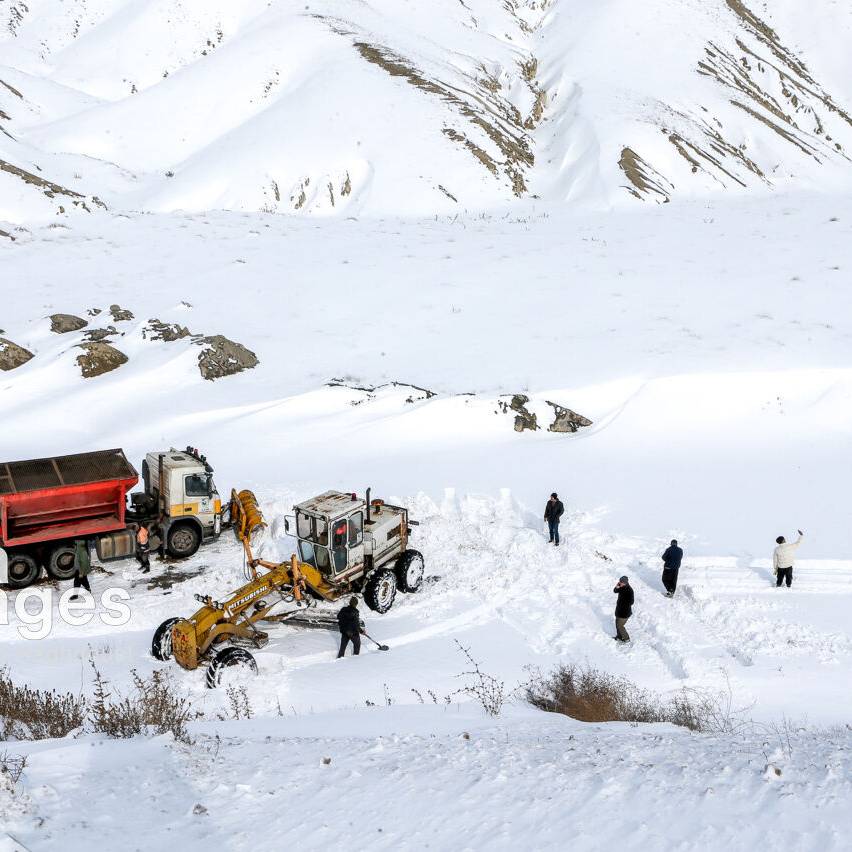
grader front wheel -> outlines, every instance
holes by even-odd
[[[155,631],[152,641],[151,652],[154,658],[161,661],[169,661],[172,657],[172,628],[180,619],[176,617],[165,620]]]
[[[256,675],[258,671],[257,663],[252,655],[246,649],[230,646],[221,650],[214,655],[208,666],[206,676],[206,686],[212,689],[220,686],[225,671],[230,668],[237,667]]]
[[[397,576],[391,571],[386,569],[378,571],[371,576],[364,589],[364,599],[370,609],[382,614],[390,609],[394,601],[397,588]]]

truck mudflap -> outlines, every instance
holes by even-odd
[[[4,549],[0,547],[0,584],[8,584],[9,577],[8,576],[8,557]]]
[[[194,624],[186,619],[181,619],[172,627],[172,651],[175,661],[183,668],[189,670],[195,670],[198,666],[196,633]]]

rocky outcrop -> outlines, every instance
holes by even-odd
[[[498,399],[498,405],[503,412],[507,414],[509,410],[516,412],[514,423],[514,427],[515,431],[520,432],[527,430],[535,431],[540,428],[537,423],[537,415],[528,410],[527,405],[529,401],[529,397],[523,394],[516,394],[512,396],[510,403]]]
[[[199,338],[195,342],[203,347],[198,360],[199,370],[204,380],[213,380],[232,375],[256,367],[259,361],[256,355],[241,344],[233,341],[221,335],[213,335]]]
[[[547,431],[562,433],[575,433],[582,427],[592,426],[592,421],[585,417],[569,409],[550,401],[546,401],[554,410],[554,419]]]
[[[5,371],[10,371],[19,367],[26,363],[34,357],[33,353],[5,338],[0,337],[0,370]]]
[[[84,334],[85,338],[87,342],[101,342],[120,333],[111,325],[106,328],[89,329]]]
[[[142,331],[143,338],[155,341],[173,342],[183,338],[191,336],[189,329],[176,323],[165,323],[156,318],[149,319]]]
[[[129,310],[121,308],[118,304],[112,304],[109,309],[113,319],[115,322],[130,321],[134,319],[134,314]]]
[[[51,327],[51,331],[58,334],[63,334],[79,330],[87,326],[88,322],[80,317],[70,314],[59,313],[50,315]]]
[[[504,413],[515,412],[514,427],[516,432],[531,431],[536,431],[542,428],[538,423],[538,415],[529,408],[530,398],[524,394],[513,394],[509,401],[502,399],[498,401],[498,408]],[[548,400],[543,401],[553,409],[554,417],[546,431],[558,433],[574,433],[583,427],[592,426],[592,421],[580,414],[568,408]]]
[[[128,361],[127,355],[105,342],[89,342],[78,346],[85,351],[77,357],[76,361],[84,378],[92,378],[114,370]]]

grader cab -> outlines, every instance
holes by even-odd
[[[424,572],[423,560],[420,553],[407,547],[411,524],[407,509],[370,499],[369,488],[366,499],[359,499],[356,494],[329,491],[295,506],[295,530],[301,563],[315,569],[322,579],[318,591],[321,596],[331,600],[354,591],[363,593],[365,601],[370,608],[380,613],[386,612],[392,606],[397,589],[404,592],[416,592],[422,584]]]
[[[333,601],[360,591],[369,607],[382,614],[392,606],[398,588],[405,592],[416,592],[422,584],[424,573],[423,557],[418,551],[407,548],[411,522],[406,508],[369,500],[369,489],[365,500],[354,495],[330,491],[295,506],[295,530],[299,553],[286,562],[274,563],[253,557],[252,536],[266,526],[254,495],[249,491],[231,494],[231,516],[233,528],[244,549],[248,582],[220,601],[209,595],[195,595],[202,607],[189,618],[170,618],[160,625],[152,640],[152,656],[163,661],[173,658],[184,668],[192,671],[206,662],[208,687],[218,686],[225,669],[236,665],[257,672],[256,661],[245,647],[262,648],[269,640],[268,634],[255,626],[259,622],[277,623],[301,618],[302,626],[335,626],[334,613],[300,615],[322,600]]]

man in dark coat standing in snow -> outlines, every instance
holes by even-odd
[[[341,639],[338,658],[344,657],[348,642],[352,642],[354,655],[360,655],[360,636],[362,632],[360,618],[358,612],[358,598],[353,596],[347,605],[338,612],[337,618],[341,635]]]
[[[91,570],[91,561],[87,542],[82,539],[75,540],[74,561],[75,571],[73,581],[73,587],[77,589],[82,587],[91,593],[88,577]],[[73,601],[79,600],[80,596],[76,593],[68,599]]]
[[[556,492],[551,494],[546,506],[544,513],[544,520],[547,522],[550,536],[549,541],[557,546],[559,545],[559,527],[560,519],[564,512],[564,507]]]
[[[665,551],[662,556],[663,563],[662,582],[666,590],[667,597],[673,597],[676,590],[679,570],[683,556],[683,550],[678,545],[677,540],[673,539],[670,545]]]
[[[632,616],[632,608],[634,601],[634,592],[629,583],[628,577],[625,575],[620,578],[613,591],[618,595],[615,611],[616,635],[614,639],[623,642],[627,642],[631,640],[625,626],[627,621]]]

